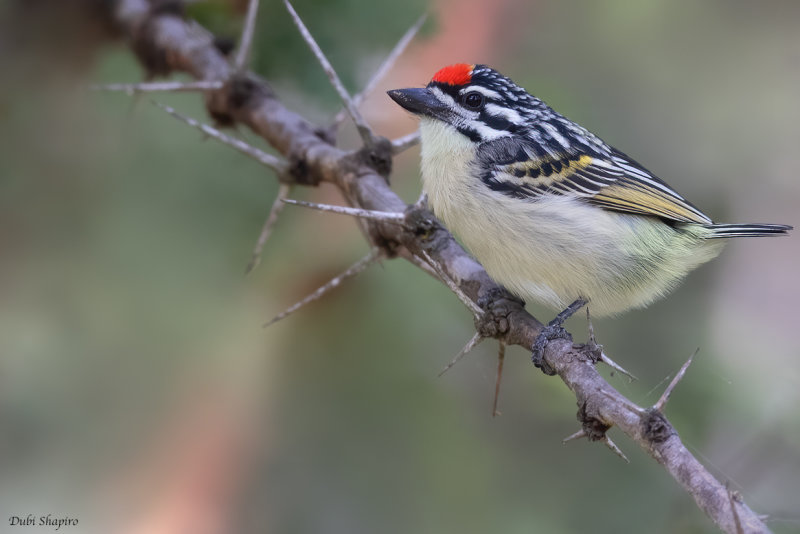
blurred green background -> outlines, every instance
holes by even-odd
[[[18,532],[7,523],[11,515],[71,516],[81,521],[63,532],[209,533],[498,532],[714,532],[713,526],[663,469],[615,429],[610,434],[632,461],[627,465],[601,445],[560,440],[577,429],[575,399],[561,382],[535,371],[524,349],[509,349],[500,401],[501,417],[491,418],[497,344],[487,341],[440,379],[436,375],[473,333],[470,315],[445,287],[400,259],[374,266],[327,297],[264,331],[262,323],[345,268],[368,251],[353,220],[287,207],[255,273],[242,274],[278,186],[269,171],[177,122],[142,98],[87,92],[89,82],[138,82],[144,74],[124,42],[112,39],[103,21],[89,15],[91,2],[4,1],[0,9],[0,346],[0,530]],[[403,32],[427,8],[432,15],[425,29],[363,109],[379,133],[395,137],[412,131],[415,123],[384,96],[384,89],[424,84],[440,66],[455,62],[488,63],[634,157],[719,221],[800,224],[797,154],[800,138],[800,2],[666,1],[481,1],[387,2],[298,0],[295,5],[353,92],[360,88]],[[640,379],[609,378],[612,384],[641,406],[654,403],[674,372],[698,346],[701,351],[666,411],[692,452],[720,479],[730,483],[776,532],[800,532],[800,374],[798,238],[733,241],[718,259],[694,272],[674,294],[650,308],[595,322],[595,331],[609,354]],[[287,105],[324,124],[339,110],[337,99],[279,3],[263,0],[253,67],[271,81]],[[191,4],[190,13],[218,34],[236,37],[246,2],[220,0]],[[391,186],[409,202],[418,196],[418,148],[397,157]],[[198,95],[155,95],[156,99],[199,119],[206,116]],[[335,203],[342,201],[333,187],[295,191],[297,197]],[[236,135],[264,149],[264,142],[242,128]],[[357,146],[349,124],[342,133],[342,146]],[[569,325],[580,340],[587,325],[578,318]],[[553,312],[530,306],[541,319]]]

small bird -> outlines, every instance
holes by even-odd
[[[718,255],[726,238],[786,235],[792,226],[773,224],[717,224],[643,166],[581,126],[558,113],[492,68],[484,65],[454,64],[439,70],[425,88],[392,89],[387,94],[402,107],[420,117],[422,182],[433,212],[454,233],[494,279],[522,299],[538,301],[559,310],[584,301],[595,316],[614,315],[633,308],[642,307],[669,293],[689,271]]]

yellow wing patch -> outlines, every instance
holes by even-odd
[[[598,158],[592,155],[575,153],[533,158],[526,150],[516,154],[517,160],[497,169],[487,180],[490,187],[501,192],[521,198],[534,199],[544,194],[573,195],[608,210],[652,216],[679,222],[710,224],[710,219],[663,182],[626,156],[616,151],[606,158]]]
[[[531,159],[510,164],[503,171],[518,178],[522,184],[538,188],[546,188],[555,183],[564,181],[581,169],[588,167],[593,159],[587,155],[579,156],[566,156],[562,158]]]

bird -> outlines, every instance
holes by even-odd
[[[422,187],[432,211],[485,268],[491,278],[522,299],[538,302],[567,314],[586,303],[594,316],[614,316],[631,309],[644,307],[672,291],[689,272],[718,255],[729,238],[785,235],[794,227],[781,224],[718,224],[638,162],[555,110],[497,71],[487,65],[458,63],[440,69],[426,86],[387,91],[390,98],[420,119]]]

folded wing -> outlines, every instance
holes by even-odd
[[[666,184],[623,153],[613,150],[607,154],[567,151],[559,153],[544,153],[536,146],[524,140],[504,138],[482,146],[478,156],[478,164],[484,169],[483,180],[490,188],[516,198],[535,200],[545,194],[573,195],[607,210],[657,217],[668,221],[695,223],[707,225],[713,223],[710,219]]]

